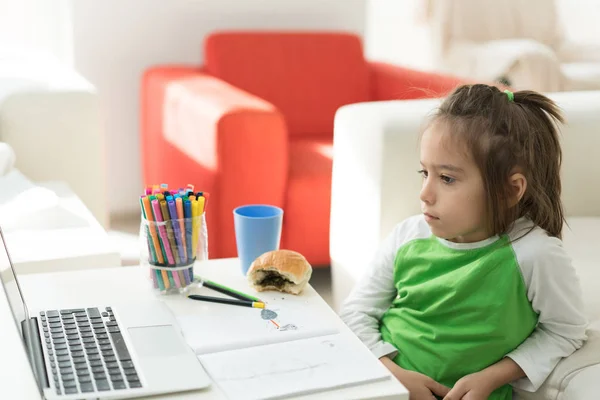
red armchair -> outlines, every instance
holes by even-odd
[[[462,82],[455,78],[366,61],[359,37],[350,34],[332,33],[221,32],[210,35],[205,42],[205,63],[204,67],[160,66],[149,69],[143,76],[141,96],[141,142],[144,181],[148,183],[166,182],[177,186],[192,183],[211,194],[207,215],[209,234],[209,253],[211,258],[234,257],[236,253],[232,210],[241,204],[268,203],[284,208],[284,217],[281,247],[299,251],[314,265],[329,265],[329,228],[333,127],[334,114],[340,106],[356,102],[441,96]]]

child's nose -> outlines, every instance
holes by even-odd
[[[432,181],[428,179],[423,182],[422,188],[420,194],[420,200],[425,203],[429,204],[433,204],[435,201],[435,195],[433,186],[431,182]]]

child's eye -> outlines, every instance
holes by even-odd
[[[424,170],[418,170],[417,172],[421,175],[422,175],[423,178],[427,178],[428,174],[428,172],[427,171],[423,169]]]
[[[455,182],[455,178],[450,177],[445,175],[441,175],[440,177],[445,184],[450,184],[454,182]]]

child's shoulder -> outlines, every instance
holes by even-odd
[[[535,225],[530,219],[522,218],[515,222],[513,229],[508,234],[514,251],[521,265],[546,264],[561,263],[569,259],[568,255],[564,249],[560,239],[549,235],[545,230]]]

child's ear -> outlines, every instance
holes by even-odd
[[[517,171],[513,171],[509,178],[509,185],[511,193],[510,203],[510,207],[512,207],[519,203],[519,202],[523,197],[527,188],[527,181],[525,177],[522,173]]]

